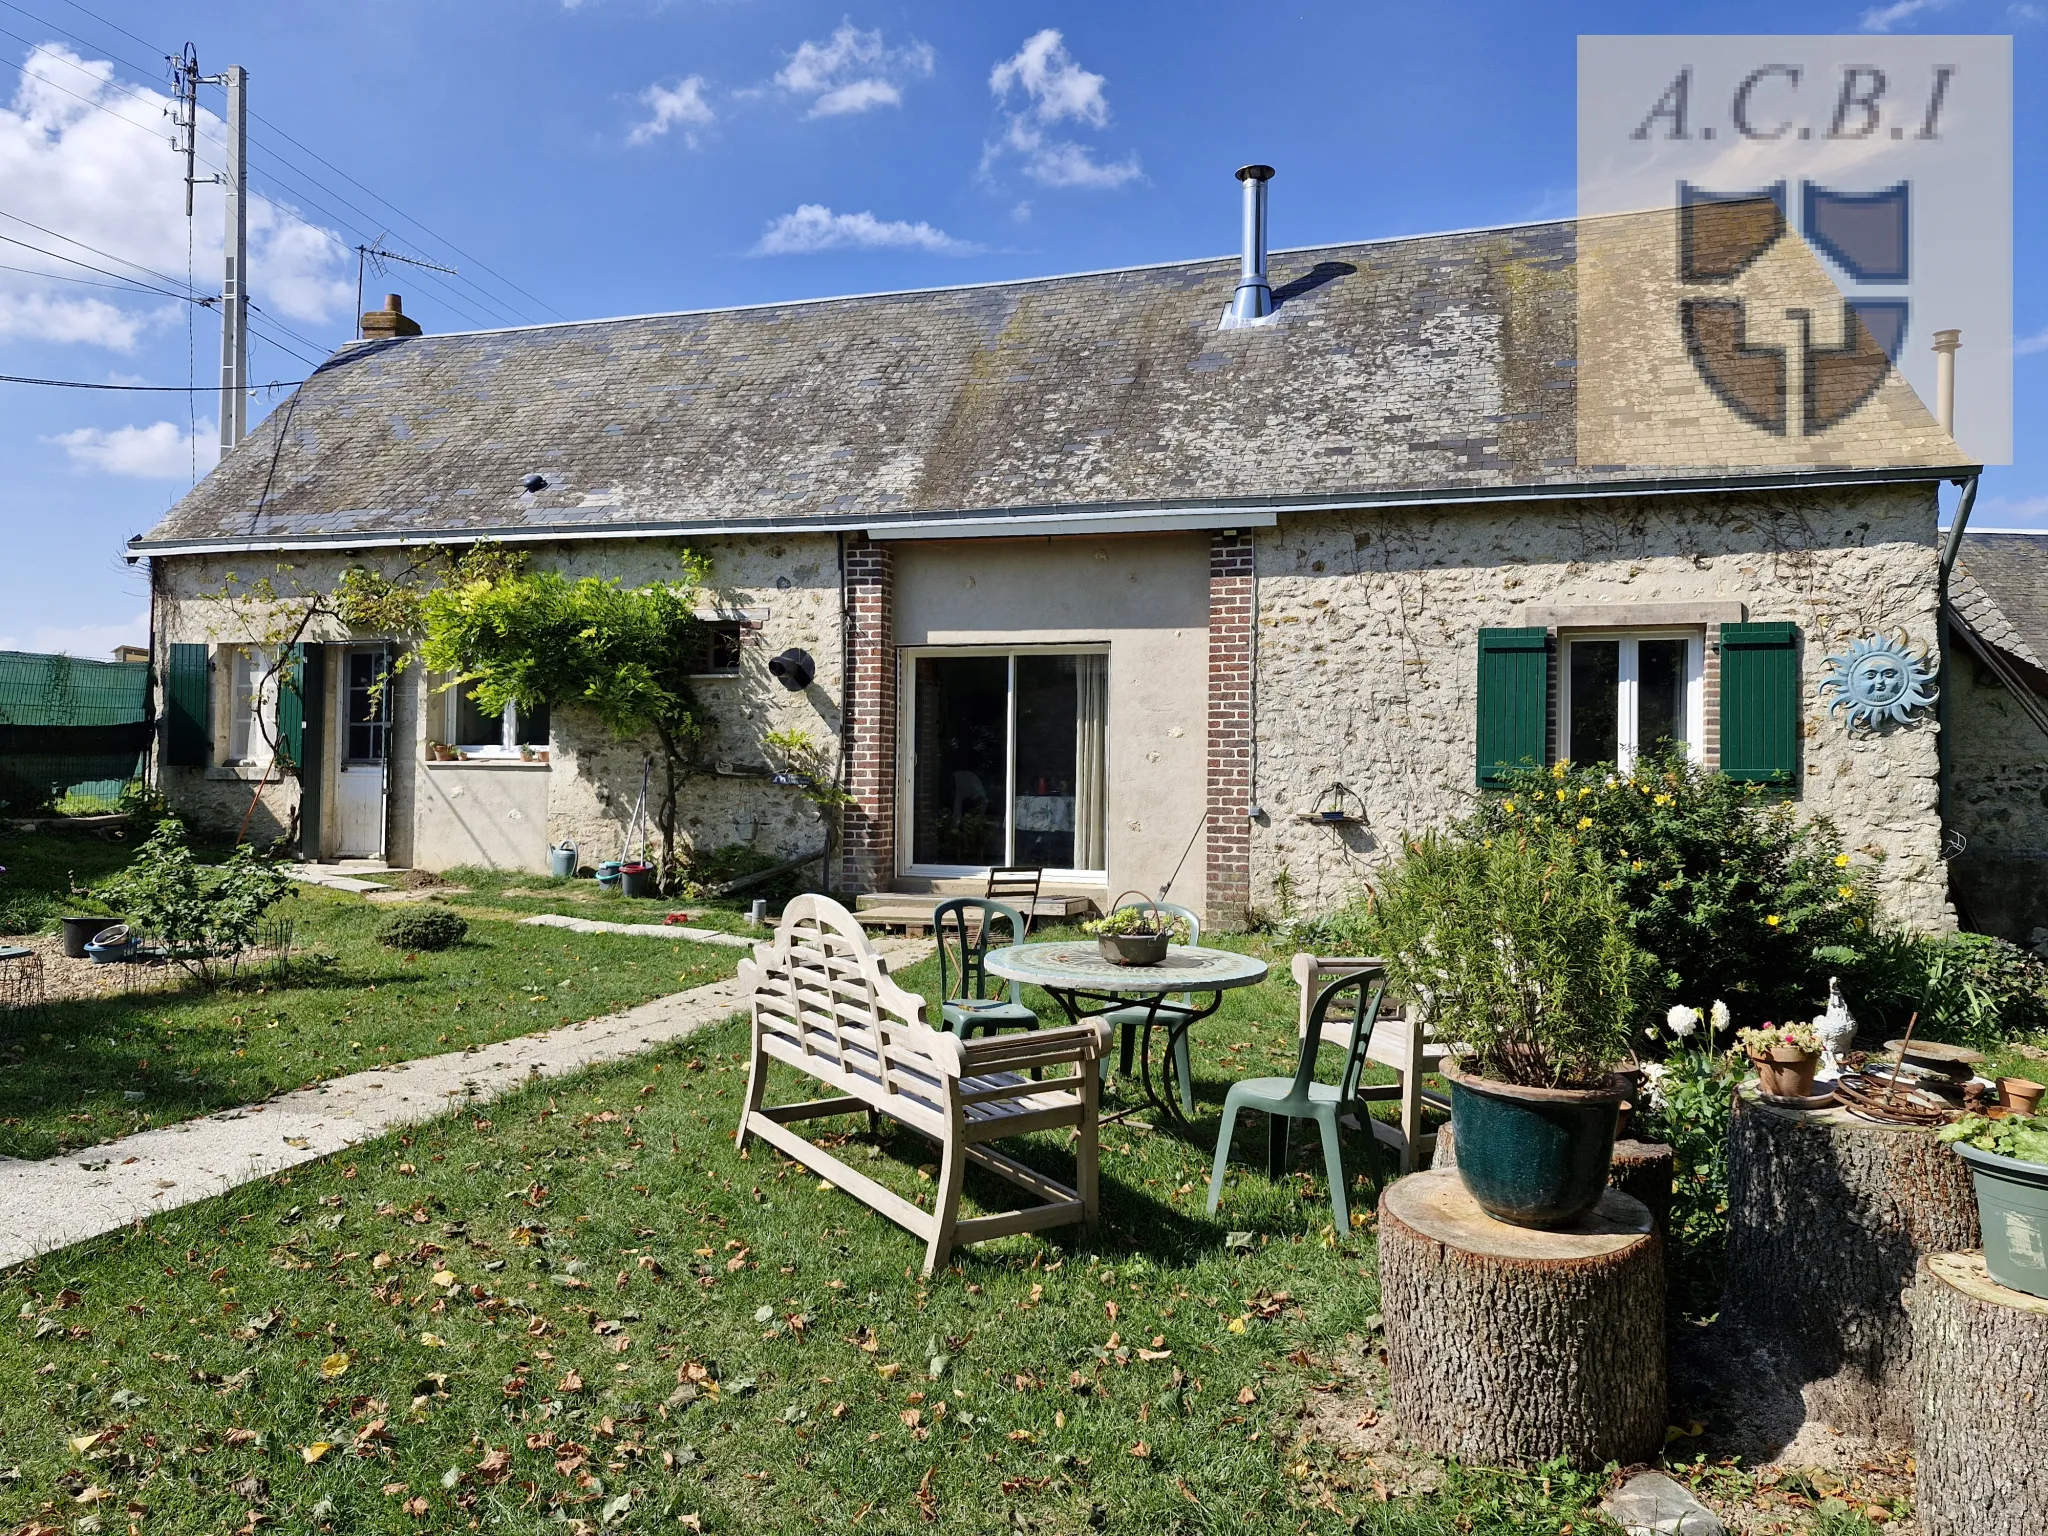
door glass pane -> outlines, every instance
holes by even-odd
[[[268,650],[244,647],[234,650],[231,683],[232,691],[228,761],[234,763],[256,763],[269,761],[270,751],[263,717],[270,663]]]
[[[1014,863],[1059,868],[1075,868],[1077,699],[1077,657],[1071,656],[1022,655],[1016,658],[1016,766]]]
[[[1616,761],[1618,744],[1618,696],[1620,648],[1619,640],[1578,640],[1568,646],[1570,715],[1568,752],[1572,761],[1584,764]]]
[[[913,861],[920,864],[987,866],[1005,863],[1005,811],[1009,789],[1006,768],[1008,728],[1008,656],[980,657],[919,657],[914,666],[915,767],[913,793]]]
[[[1637,739],[1639,755],[1647,755],[1686,742],[1687,641],[1682,638],[1644,639],[1638,642]]]
[[[344,703],[345,755],[349,762],[380,762],[385,759],[388,727],[389,689],[383,686],[386,659],[381,652],[356,651],[349,654]]]

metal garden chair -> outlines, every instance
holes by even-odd
[[[1041,866],[998,866],[990,870],[984,895],[987,900],[1014,903],[1023,912],[1026,934],[1035,915],[1035,905],[1042,884],[1043,870]]]
[[[1009,944],[1023,943],[1027,921],[1014,907],[980,898],[964,897],[944,901],[932,913],[939,962],[942,1028],[956,1033],[965,1041],[977,1031],[989,1036],[1007,1028],[1038,1029],[1037,1014],[1022,1003],[1020,984],[991,977],[983,963],[992,944],[994,923],[999,918],[1009,923]],[[959,992],[954,992],[953,973],[958,968]]]
[[[1315,999],[1294,1078],[1252,1078],[1234,1084],[1227,1094],[1217,1141],[1206,1209],[1213,1217],[1219,1205],[1236,1119],[1242,1110],[1262,1111],[1269,1116],[1267,1176],[1277,1181],[1285,1172],[1289,1123],[1296,1118],[1316,1121],[1321,1137],[1336,1230],[1340,1240],[1351,1230],[1341,1149],[1341,1117],[1354,1111],[1364,1125],[1370,1109],[1359,1097],[1358,1082],[1387,985],[1383,969],[1362,969],[1341,976],[1322,989]],[[1353,1008],[1343,1074],[1336,1085],[1317,1082],[1315,1077],[1325,1018],[1348,993]],[[1382,1179],[1378,1137],[1367,1135],[1376,1187]]]

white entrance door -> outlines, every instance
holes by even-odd
[[[388,658],[384,648],[352,648],[345,652],[343,686],[338,690],[341,717],[337,734],[339,750],[336,805],[339,857],[382,858],[385,852],[386,769],[389,747],[389,717]]]

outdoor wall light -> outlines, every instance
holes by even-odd
[[[815,663],[808,653],[802,649],[792,648],[772,658],[767,664],[769,673],[791,692],[801,692],[809,686],[815,675]]]

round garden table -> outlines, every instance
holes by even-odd
[[[1146,1010],[1139,1053],[1140,1077],[1146,1099],[1174,1121],[1185,1123],[1167,1079],[1174,1070],[1175,1045],[1196,1023],[1218,1011],[1225,990],[1258,984],[1269,974],[1266,963],[1251,956],[1194,946],[1169,946],[1165,959],[1153,966],[1123,966],[1104,960],[1092,939],[1015,945],[988,951],[985,968],[999,977],[1046,990],[1075,1023],[1132,1007]],[[1165,1093],[1155,1089],[1150,1070],[1150,1045],[1155,1022],[1166,1027],[1166,1046],[1161,1075]],[[1170,998],[1169,993],[1185,994],[1184,1001]]]

